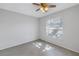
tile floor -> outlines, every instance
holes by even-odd
[[[38,40],[24,44],[18,46],[5,49],[0,51],[0,56],[79,56],[79,53],[76,53],[66,49],[60,47],[49,43],[42,40]]]

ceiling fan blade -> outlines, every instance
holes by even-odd
[[[41,4],[35,3],[31,3],[34,5],[40,6],[39,5]]]
[[[41,10],[40,9],[40,8],[36,10],[37,11]]]
[[[57,6],[55,5],[49,5],[50,8],[55,7]]]

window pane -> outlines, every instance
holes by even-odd
[[[46,28],[47,35],[54,38],[61,38],[63,35],[63,20],[62,19],[58,17],[59,18],[54,18],[50,20],[47,21]]]

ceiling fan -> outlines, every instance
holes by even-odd
[[[55,5],[48,5],[48,3],[33,3],[31,4],[35,5],[39,7],[36,11],[42,10],[40,11],[45,12],[49,11],[48,10],[48,8],[53,8],[57,6]]]

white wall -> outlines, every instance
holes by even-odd
[[[25,15],[13,12],[1,9],[0,10],[0,50],[3,49],[14,46],[28,42],[34,40],[38,39],[38,33],[39,35],[38,30],[39,24],[37,18],[35,18]]]
[[[77,52],[79,52],[79,5],[75,6],[71,8],[69,8],[65,10],[52,14],[48,16],[44,17],[40,19],[40,38],[49,42],[63,47],[71,50]],[[57,39],[49,38],[46,34],[46,21],[49,20],[49,17],[52,17],[50,18],[55,17],[59,17],[59,16],[63,18],[64,22],[64,35],[62,39]]]

